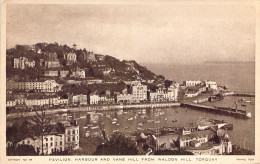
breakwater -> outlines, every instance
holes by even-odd
[[[210,111],[218,114],[225,114],[236,117],[241,118],[251,118],[251,114],[252,113],[248,112],[242,110],[229,108],[223,107],[208,106],[200,104],[190,103],[181,103],[181,106],[186,107],[188,107],[198,109]]]
[[[248,97],[255,97],[255,94],[253,93],[238,93],[234,91],[230,91],[222,94],[224,95],[222,96],[235,96]]]
[[[248,97],[255,97],[255,94],[251,94],[243,93],[236,93],[231,96],[235,96]]]
[[[176,106],[180,106],[180,103],[176,102],[166,102],[162,103],[153,103],[135,104],[125,104],[121,105],[117,104],[105,105],[95,105],[76,107],[70,107],[57,109],[45,110],[45,114],[49,115],[50,114],[62,113],[71,112],[76,112],[87,111],[85,112],[92,111],[105,111],[123,109],[130,109],[149,108],[164,108]],[[19,118],[20,117],[28,117],[36,115],[37,114],[33,111],[34,112],[20,112],[7,114],[7,119]]]

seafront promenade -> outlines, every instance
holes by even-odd
[[[79,112],[84,111],[88,112],[93,111],[105,111],[121,109],[128,109],[147,108],[162,108],[176,106],[180,106],[180,103],[176,102],[165,102],[161,103],[153,103],[135,104],[126,104],[118,105],[120,104],[110,105],[97,105],[89,106],[73,107],[61,108],[57,109],[47,110],[44,112],[47,114],[53,114],[71,112]],[[33,111],[31,112],[20,112],[7,114],[7,119],[10,119],[22,117],[28,117],[36,115],[37,114]]]

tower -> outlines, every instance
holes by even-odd
[[[75,44],[73,44],[73,49],[76,50],[77,45]]]

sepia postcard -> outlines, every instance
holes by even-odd
[[[153,0],[135,1],[112,0],[108,1],[73,1],[7,0],[1,2],[1,50],[0,61],[1,97],[0,101],[1,109],[1,138],[0,143],[1,147],[0,164],[69,163],[134,163],[249,163],[260,164],[259,149],[260,142],[259,125],[259,71],[260,1],[172,1],[168,0],[160,1]]]

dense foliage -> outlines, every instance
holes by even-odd
[[[108,142],[102,145],[98,146],[96,152],[93,153],[93,155],[138,155],[138,151],[135,147],[135,143],[128,138],[127,138],[123,135],[119,134],[115,134]]]

